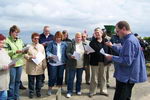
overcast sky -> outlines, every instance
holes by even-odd
[[[70,32],[83,32],[86,28],[87,32],[92,32],[94,28],[99,26],[99,27],[103,28],[103,25],[109,24],[114,25],[120,20],[124,20],[128,21],[131,26],[133,32],[135,32],[143,34],[150,33],[150,0],[0,0],[1,1],[0,6],[0,30],[8,30],[10,26],[14,24],[18,25],[22,30],[42,30],[43,26],[45,25],[49,25],[53,31],[66,29]]]

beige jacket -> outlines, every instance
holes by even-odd
[[[33,62],[31,57],[34,56],[35,56],[39,53],[37,52],[41,52],[45,57],[45,50],[43,46],[44,45],[38,44],[35,45],[33,44],[32,43],[28,50],[27,54],[25,54],[26,64],[26,73],[29,75],[39,75],[43,74],[45,69],[46,69],[47,65],[46,63],[46,59],[45,59],[39,64],[38,65]]]
[[[11,60],[7,52],[3,49],[1,49],[0,52],[0,59],[1,57],[0,62],[0,91],[8,90],[9,82],[10,77],[9,76],[9,70],[5,70],[4,72],[3,67],[4,65],[8,65],[11,61]]]

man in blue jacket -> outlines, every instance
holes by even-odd
[[[135,83],[139,83],[144,82],[147,80],[146,68],[145,64],[145,60],[142,49],[141,48],[140,44],[137,38],[131,32],[129,24],[125,21],[121,21],[116,24],[116,31],[121,39],[122,39],[122,46],[113,46],[111,42],[108,42],[105,44],[109,46],[119,54],[119,56],[115,56],[111,55],[106,56],[107,59],[110,60],[111,60],[118,64],[119,65],[115,66],[115,71],[114,76],[116,79],[116,88],[114,98],[114,100],[130,100],[131,98],[132,89]]]

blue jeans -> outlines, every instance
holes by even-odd
[[[7,90],[3,91],[0,91],[0,100],[7,100]]]
[[[62,66],[49,66],[48,71],[48,79],[49,77],[48,85],[49,87],[53,87],[55,84],[59,86],[63,84],[63,77],[64,69],[64,65],[60,65]]]
[[[83,68],[78,68],[74,69],[69,69],[68,78],[67,89],[67,93],[68,93],[72,94],[73,90],[74,82],[75,74],[76,76],[76,80],[77,78],[76,83],[76,92],[80,92],[81,90],[81,86],[82,78]]]
[[[22,66],[18,66],[20,67],[14,67],[10,68],[10,80],[9,87],[8,96],[8,100],[14,100],[15,98],[15,100],[19,99],[19,89],[21,76],[22,70]]]

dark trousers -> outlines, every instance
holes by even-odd
[[[34,93],[34,88],[36,91],[36,93],[40,93],[41,89],[42,81],[43,76],[41,75],[28,75],[28,83],[29,93],[32,94]],[[35,82],[36,79],[36,84]]]
[[[61,86],[62,86],[63,82],[63,77],[64,69],[64,65],[59,65],[61,66],[49,66],[48,71],[48,85],[49,87],[53,87],[54,85]]]
[[[67,84],[67,82],[69,70],[68,68],[65,68],[65,84]]]
[[[117,80],[116,81],[116,88],[114,98],[113,100],[131,100],[132,89],[134,85],[134,83],[128,83],[130,82],[124,83]]]

